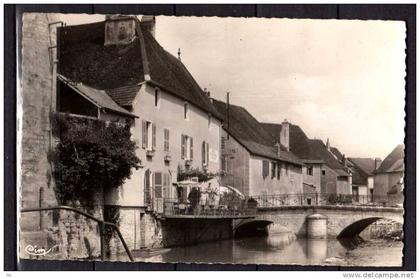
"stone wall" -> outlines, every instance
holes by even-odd
[[[52,105],[54,101],[54,64],[52,56],[54,51],[49,51],[49,46],[55,45],[55,29],[53,24],[50,29],[48,24],[58,20],[58,16],[51,14],[25,13],[23,17],[22,34],[22,50],[21,55],[22,61],[21,68],[22,72],[21,87],[18,103],[22,110],[22,118],[18,123],[21,134],[20,142],[21,178],[21,207],[26,208],[56,205],[56,201],[51,176],[51,167],[48,161],[47,156],[51,143],[50,111],[53,109]],[[20,223],[22,231],[31,231],[42,230],[49,227],[52,221],[52,211],[43,213],[26,213],[21,215]]]
[[[222,160],[225,160],[226,167],[226,171],[221,177],[222,185],[228,185],[233,187],[237,189],[245,195],[250,195],[249,175],[250,159],[250,155],[248,151],[238,142],[231,136],[227,140],[228,136],[225,130],[222,130],[221,134],[224,139],[224,142],[222,152]]]
[[[177,246],[190,245],[202,242],[229,239],[233,237],[232,220],[230,219],[221,219],[217,220],[213,219],[167,219],[162,222],[162,245],[165,247]]]

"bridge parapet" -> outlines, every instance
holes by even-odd
[[[358,221],[357,229],[353,232],[358,233],[372,222],[359,222],[366,219],[375,220],[372,218],[381,219],[390,219],[403,224],[404,209],[397,207],[363,206],[365,207],[350,205],[301,205],[299,206],[285,206],[258,208],[256,221],[263,221],[272,222],[268,229],[270,233],[279,232],[292,232],[301,237],[306,237],[307,233],[307,217],[313,214],[321,214],[327,217],[327,233],[328,237],[336,237],[347,227]]]
[[[353,195],[331,194],[307,193],[300,194],[289,194],[267,195],[261,195],[249,197],[257,201],[258,208],[267,208],[289,206],[334,205],[350,205],[360,207],[372,207],[377,206],[382,207],[401,206],[403,201],[397,198],[385,195]]]

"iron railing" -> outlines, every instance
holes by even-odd
[[[360,195],[330,194],[308,193],[301,194],[290,194],[268,195],[262,195],[252,196],[252,198],[256,200],[259,208],[291,206],[300,206],[323,205],[334,205],[369,206],[397,206],[402,203],[399,199],[384,195],[385,196]]]
[[[55,207],[35,208],[28,208],[19,210],[21,213],[34,212],[48,211],[57,210],[66,210],[74,212],[86,217],[87,218],[94,221],[98,224],[100,235],[100,240],[101,260],[105,260],[105,226],[111,227],[111,229],[115,230],[130,260],[130,261],[134,262],[134,259],[121,233],[118,227],[113,223],[104,221],[93,216],[87,213],[75,208],[67,206],[53,206]]]
[[[212,216],[227,217],[253,216],[256,215],[257,209],[257,203],[251,199],[240,199],[214,204],[195,202],[187,201],[189,202],[183,202],[176,199],[164,199],[163,204],[163,215],[168,217],[173,216],[185,216],[208,217]]]

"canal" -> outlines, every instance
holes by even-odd
[[[243,264],[287,264],[310,265],[352,265],[351,253],[357,249],[350,251],[341,245],[339,241],[335,239],[322,240],[308,239],[296,239],[293,235],[286,233],[279,233],[267,236],[244,238],[202,243],[192,246],[176,247],[169,249],[164,253],[152,257],[144,258],[136,258],[137,261],[152,262],[181,263],[220,263]],[[383,243],[372,244],[368,249],[367,253],[358,256],[357,260],[363,262],[363,257],[368,258],[373,265],[398,265],[402,254],[402,248],[397,243],[397,248],[391,253],[394,258],[389,263],[389,253],[386,264],[383,261],[383,255],[387,254],[388,245],[383,245]]]

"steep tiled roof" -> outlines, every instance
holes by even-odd
[[[130,106],[132,105],[135,98],[140,89],[140,85],[129,85],[127,86],[111,89],[106,90],[106,92],[113,100],[122,106]]]
[[[92,102],[99,108],[103,108],[117,113],[132,117],[138,117],[119,106],[105,91],[92,88],[81,83],[77,83],[70,81],[65,77],[61,75],[57,75],[58,79],[65,83],[65,84],[71,88],[76,92]]]
[[[245,108],[234,105],[230,105],[229,120],[229,128],[227,125],[228,121],[225,118],[225,123],[224,127],[229,133],[233,137],[247,149],[250,153],[261,156],[284,161],[300,165],[303,164],[293,153],[289,152],[283,147],[281,148],[280,157],[277,154],[277,148],[275,147],[276,139],[267,131],[264,128]],[[221,114],[226,116],[226,103],[213,99],[213,105],[219,112]]]
[[[331,168],[335,170],[338,174],[343,176],[348,175],[344,168],[341,164],[327,149],[324,143],[320,140],[314,139],[315,140],[310,140],[311,142],[311,146],[313,154],[323,161]]]
[[[289,123],[289,141],[290,151],[302,160],[309,160],[314,161],[323,162],[331,168],[335,170],[338,175],[343,176],[348,176],[348,174],[338,160],[329,152],[324,144],[321,140],[315,140],[309,139],[302,129],[297,125]],[[269,123],[261,123],[264,128],[271,133],[272,136],[279,140],[280,136],[281,128],[281,124]]]
[[[375,168],[375,160],[371,158],[348,158],[353,164],[358,166],[362,171],[368,175],[372,175],[373,172]]]
[[[383,161],[380,166],[375,172],[376,173],[382,173],[399,171],[403,171],[404,169],[404,145],[398,145]]]
[[[104,45],[105,22],[101,22],[60,28],[59,35],[59,72],[73,81],[81,82],[91,87],[104,90],[117,102],[123,106],[131,105],[135,97],[134,90],[135,86],[143,82],[148,82],[196,106],[222,120],[222,118],[211,104],[209,99],[180,60],[174,57],[163,49],[149,32],[136,18],[136,37],[131,43],[123,45]],[[124,96],[118,96],[119,92]]]
[[[310,143],[308,138],[302,129],[298,126],[290,123],[289,128],[289,148],[291,152],[301,159],[313,160],[317,160],[319,158],[315,158],[311,152]],[[281,141],[280,140],[281,125],[272,123],[260,123],[277,141]]]
[[[345,156],[338,150],[339,149],[335,147],[331,147],[330,149],[331,151],[336,157],[339,161],[342,161],[343,160],[343,156]]]

